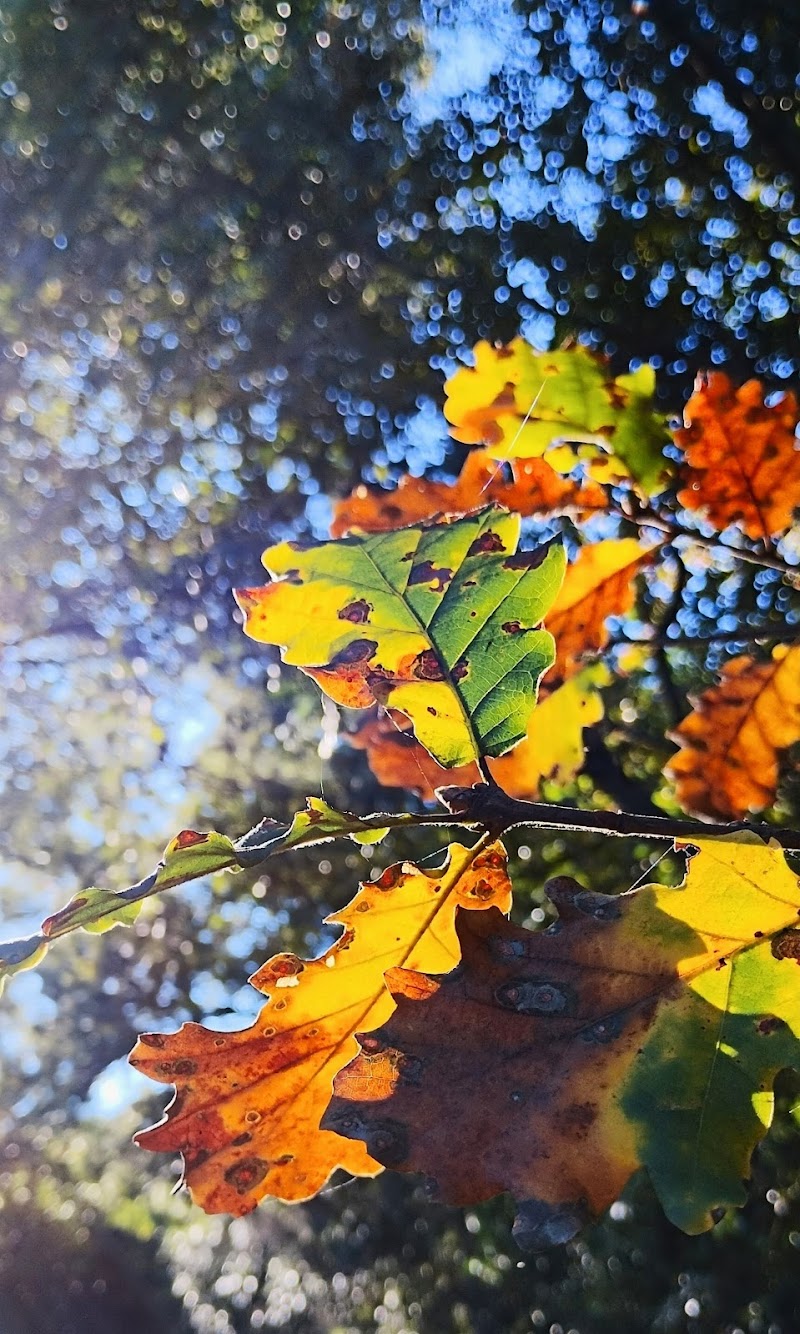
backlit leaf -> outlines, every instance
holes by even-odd
[[[552,352],[537,352],[521,337],[504,347],[495,347],[480,341],[474,349],[475,367],[459,369],[447,383],[445,413],[456,439],[467,444],[485,444],[495,458],[538,457],[545,455],[558,471],[569,472],[582,457],[587,459],[591,475],[603,482],[632,477],[648,495],[660,489],[669,465],[662,452],[668,438],[663,415],[654,410],[655,375],[651,366],[643,365],[635,372],[613,378],[604,359],[580,346]]]
[[[644,547],[633,538],[604,541],[582,547],[568,567],[562,587],[545,621],[556,642],[556,661],[552,677],[565,680],[579,670],[584,658],[600,651],[608,641],[607,617],[624,615],[633,608],[636,594],[636,576],[652,558],[656,546]]]
[[[686,810],[722,818],[740,817],[773,804],[777,790],[779,753],[800,739],[800,647],[777,646],[770,661],[760,662],[743,655],[724,665],[719,684],[702,693],[693,712],[686,717],[671,736],[682,748],[671,760],[668,771],[675,779],[678,800]]]
[[[236,597],[246,616],[245,630],[253,639],[281,646],[284,661],[302,667],[338,704],[359,709],[379,702],[410,717],[418,740],[447,768],[503,753],[524,736],[541,676],[553,660],[552,636],[539,627],[560,586],[565,558],[559,546],[517,553],[520,517],[492,507],[455,521],[305,546],[287,542],[266,552],[263,560],[273,581],[264,588],[237,591]]]
[[[453,483],[403,476],[394,490],[359,485],[350,496],[336,505],[331,532],[335,538],[349,531],[378,532],[428,519],[437,514],[465,513],[487,503],[496,503],[525,517],[540,514],[573,512],[582,515],[608,508],[608,498],[605,490],[595,482],[563,478],[544,458],[516,459],[509,465],[512,475],[510,480],[504,475],[504,466],[488,450],[474,450],[465,459],[459,478]]]
[[[457,906],[479,909],[495,904],[501,913],[509,910],[511,894],[502,844],[474,851],[453,843],[443,868],[425,873],[409,863],[389,867],[376,882],[364,884],[349,905],[326,920],[343,928],[340,938],[320,959],[304,961],[291,954],[276,955],[253,976],[251,983],[270,997],[253,1026],[240,1032],[218,1033],[191,1022],[174,1034],[143,1035],[130,1057],[133,1066],[157,1081],[176,1084],[176,1095],[162,1122],[136,1136],[145,1149],[183,1153],[186,1182],[195,1200],[208,1212],[248,1213],[266,1194],[293,1201],[313,1196],[338,1166],[356,1175],[372,1175],[381,1168],[362,1146],[318,1128],[335,1074],[357,1052],[354,1030],[386,1020],[394,1005],[382,981],[385,969],[401,964],[415,968],[448,969],[459,957],[454,923]]]
[[[646,1166],[670,1220],[690,1233],[711,1227],[715,1209],[743,1203],[751,1153],[771,1122],[775,1073],[787,1066],[800,1067],[800,989],[798,983],[800,883],[779,849],[749,834],[694,840],[699,849],[679,890],[654,885],[616,898],[587,892],[570,880],[555,881],[550,889],[561,919],[545,932],[526,932],[494,912],[458,919],[463,961],[457,970],[442,978],[396,968],[386,977],[398,1008],[382,1027],[361,1037],[362,1053],[339,1075],[324,1126],[360,1140],[388,1167],[426,1173],[440,1199],[465,1206],[509,1190],[521,1204],[515,1231],[521,1243],[535,1247],[564,1241],[614,1200],[637,1167]]]
[[[768,539],[784,532],[792,522],[793,513],[800,505],[800,452],[795,432],[800,413],[795,395],[788,391],[771,407],[764,403],[764,386],[754,378],[737,389],[723,372],[712,372],[701,376],[685,409],[686,428],[676,433],[676,441],[685,449],[687,465],[683,471],[684,489],[679,492],[679,501],[688,509],[703,510],[719,529],[738,522],[753,539]]]

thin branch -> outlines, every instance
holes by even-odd
[[[623,509],[611,510],[620,517],[641,527],[654,528],[669,535],[673,541],[683,538],[712,550],[720,550],[735,558],[762,568],[772,569],[780,573],[796,586],[800,585],[800,566],[791,565],[779,557],[753,551],[745,548],[724,543],[718,535],[710,537],[685,527],[661,515],[651,508],[642,508],[629,512]]]
[[[787,851],[800,852],[800,831],[742,822],[724,824],[614,811],[582,810],[565,806],[522,801],[510,797],[494,783],[465,787],[445,787],[438,794],[446,809],[428,813],[381,813],[362,818],[342,815],[339,827],[322,829],[311,819],[299,833],[294,820],[290,826],[270,820],[262,821],[235,843],[219,835],[193,834],[148,876],[119,892],[87,890],[75,895],[67,906],[46,920],[39,933],[26,938],[0,943],[0,982],[15,972],[38,964],[52,940],[82,928],[95,930],[130,921],[140,901],[166,889],[201,878],[219,870],[257,867],[278,854],[341,837],[360,837],[393,828],[434,826],[475,828],[495,838],[518,826],[674,841],[686,841],[751,831],[764,840],[774,839]],[[187,848],[201,851],[197,857],[181,857]]]
[[[697,839],[749,832],[766,841],[773,839],[788,852],[800,852],[800,830],[783,829],[764,824],[740,821],[724,823],[600,810],[584,810],[558,805],[529,802],[507,796],[502,790],[479,785],[471,788],[452,787],[439,789],[438,795],[451,811],[465,822],[490,828],[499,834],[518,826],[600,833],[614,836],[690,842]]]
[[[729,643],[757,643],[767,641],[791,642],[800,639],[800,625],[776,624],[772,626],[741,626],[735,630],[715,632],[707,635],[699,634],[680,634],[664,638],[661,632],[654,635],[636,636],[623,632],[608,639],[609,646],[638,645],[653,647],[662,647],[668,650],[674,647],[700,646]]]

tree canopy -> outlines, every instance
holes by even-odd
[[[61,3],[26,0],[2,10],[2,422],[3,681],[9,702],[3,745],[3,935],[24,935],[88,884],[119,889],[152,865],[153,852],[180,826],[242,832],[266,813],[286,822],[318,790],[339,809],[396,811],[441,783],[391,722],[380,747],[350,718],[354,744],[338,743],[334,713],[311,684],[238,631],[229,589],[257,582],[262,548],[349,527],[343,507],[417,505],[408,523],[436,512],[451,481],[515,510],[542,480],[537,458],[521,458],[510,476],[476,454],[463,423],[441,413],[443,381],[468,368],[476,343],[578,344],[608,356],[611,381],[653,365],[661,420],[676,424],[698,370],[709,369],[732,411],[771,413],[797,379],[797,13],[776,0],[745,14],[736,3],[387,4]],[[225,1228],[169,1196],[169,1172],[126,1142],[160,1095],[120,1072],[134,1034],[195,1019],[228,1030],[253,1021],[261,1001],[244,981],[275,949],[314,959],[334,944],[321,915],[342,910],[357,879],[419,851],[401,827],[378,846],[334,843],[181,889],[145,906],[132,930],[72,937],[8,986],[3,1043],[3,1207],[14,1242],[0,1275],[13,1329],[90,1326],[207,1329],[445,1329],[618,1328],[621,1320],[671,1330],[796,1324],[795,1082],[779,1084],[777,1125],[756,1158],[750,1204],[706,1237],[687,1240],[662,1220],[648,1183],[638,1178],[605,1221],[559,1254],[523,1261],[508,1241],[510,1206],[501,1201],[462,1213],[422,1202],[413,1182],[383,1176],[284,1212],[271,1205]],[[548,799],[652,814],[678,734],[683,807],[723,818],[760,805],[775,826],[799,824],[795,733],[772,738],[765,802],[730,793],[695,756],[692,718],[715,723],[731,694],[772,689],[798,597],[778,568],[744,568],[703,543],[685,564],[676,545],[653,575],[634,581],[629,551],[618,568],[631,634],[614,632],[614,683],[560,669],[586,704],[582,756],[544,781]],[[654,844],[526,831],[511,841],[520,923],[540,921],[543,881],[593,867],[592,890],[612,894],[635,883],[653,859]],[[587,472],[572,486],[524,531],[573,542],[602,481]],[[761,557],[779,527],[767,520],[740,540]],[[47,1245],[62,1266],[45,1294],[37,1258]],[[148,1316],[129,1306],[145,1275],[152,1291]],[[496,422],[508,443],[529,403]],[[603,540],[633,541],[625,520]],[[760,381],[758,403],[740,397],[750,380]],[[783,469],[764,496],[780,503]],[[676,883],[669,856],[653,874]],[[694,531],[709,539],[710,507]],[[781,560],[797,560],[790,532]],[[425,853],[445,842],[432,827]]]

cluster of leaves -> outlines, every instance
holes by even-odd
[[[381,779],[439,802],[437,811],[358,818],[313,799],[287,828],[265,820],[241,840],[186,831],[170,844],[160,869],[122,894],[88,890],[47,921],[38,936],[3,949],[6,972],[36,961],[53,936],[130,920],[145,896],[215,869],[248,866],[302,844],[343,836],[374,842],[396,825],[460,824],[480,830],[471,847],[451,842],[442,867],[390,866],[329,921],[343,932],[320,959],[275,955],[251,979],[268,999],[252,1027],[225,1035],[196,1024],[140,1038],[131,1063],[177,1092],[162,1122],[137,1137],[148,1149],[181,1151],[192,1196],[209,1212],[247,1213],[263,1198],[308,1199],[340,1168],[367,1177],[386,1167],[425,1174],[441,1199],[467,1205],[509,1190],[520,1203],[515,1232],[523,1246],[562,1242],[613,1201],[637,1167],[646,1166],[669,1217],[689,1233],[707,1229],[725,1208],[742,1203],[752,1151],[772,1119],[774,1076],[800,1060],[795,963],[800,957],[800,884],[777,840],[697,824],[675,844],[690,855],[685,883],[607,896],[562,878],[546,886],[551,911],[538,931],[512,925],[504,830],[543,816],[568,828],[577,813],[529,804],[549,778],[576,775],[584,761],[584,729],[603,714],[603,693],[625,661],[608,653],[609,619],[631,617],[639,577],[663,578],[681,543],[773,569],[794,583],[790,526],[800,499],[797,405],[789,393],[771,402],[756,381],[737,389],[719,372],[702,379],[676,431],[654,408],[651,369],[614,378],[604,362],[580,346],[540,355],[519,339],[507,347],[477,346],[474,365],[449,381],[447,413],[455,438],[474,448],[454,483],[404,480],[391,493],[359,489],[338,507],[331,542],[279,544],[263,557],[271,582],[236,593],[250,637],[276,646],[343,708],[373,711],[353,737]],[[769,657],[735,657],[677,729],[673,805],[705,817],[738,818],[774,805],[781,760],[800,737],[800,656],[789,623]],[[521,521],[536,515],[550,524],[532,549],[520,549]],[[575,555],[567,565],[559,525]],[[673,618],[683,589],[676,575]]]

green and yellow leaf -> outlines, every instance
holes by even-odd
[[[485,444],[496,459],[545,456],[556,470],[567,473],[585,458],[591,476],[602,483],[632,478],[647,495],[662,489],[670,465],[662,452],[668,440],[664,416],[654,409],[655,373],[649,364],[632,373],[613,378],[604,359],[580,346],[549,352],[537,352],[521,337],[502,348],[481,341],[474,349],[475,366],[458,370],[446,384],[445,416],[452,426],[453,437],[465,444]]]
[[[245,631],[255,640],[281,646],[283,661],[303,668],[338,704],[359,709],[378,703],[407,715],[421,744],[447,769],[505,752],[524,736],[541,676],[553,661],[553,638],[540,626],[560,586],[565,561],[560,547],[517,552],[520,519],[495,507],[456,520],[365,537],[357,536],[305,547],[289,541],[266,552],[263,560],[272,580],[266,587],[237,591],[236,597],[246,616]]]

